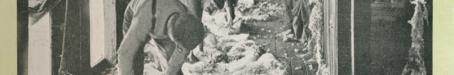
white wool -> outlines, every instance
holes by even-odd
[[[226,10],[224,8],[215,10],[211,13],[207,11],[203,11],[202,20],[203,24],[208,28],[210,34],[204,39],[204,45],[202,51],[199,46],[191,52],[193,56],[188,56],[199,60],[189,63],[183,63],[182,70],[185,75],[252,75],[256,74],[267,75],[282,75],[286,73],[286,65],[280,61],[275,58],[271,53],[260,54],[261,52],[258,45],[254,41],[249,39],[249,34],[230,34],[236,32],[240,26],[243,21],[248,20],[265,20],[272,16],[276,15],[278,11],[285,9],[278,5],[265,2],[259,3],[256,6],[256,1],[252,0],[239,0],[238,5],[234,10],[236,16],[232,23],[228,23],[227,14]],[[253,9],[250,11],[239,11],[239,9]]]
[[[260,55],[259,54],[260,51],[258,46],[256,45],[254,41],[245,39],[249,36],[246,34],[241,34],[239,35],[234,35],[222,37],[218,37],[210,35],[206,38],[220,38],[218,39],[209,41],[205,40],[205,42],[211,42],[224,43],[224,45],[217,45],[214,47],[204,47],[204,52],[197,48],[192,51],[194,55],[199,61],[192,63],[185,63],[182,68],[184,75],[198,75],[202,74],[215,75],[235,75],[254,74],[277,75],[283,75],[286,71],[285,65],[279,61],[271,54],[267,53]],[[217,57],[222,55],[227,56],[227,59],[223,59],[231,61],[227,63],[225,62],[215,61],[221,58]],[[228,49],[224,47],[230,47],[230,50],[221,50],[224,49]]]
[[[284,10],[285,10],[285,6],[281,4],[268,2],[269,1],[263,1],[245,0],[240,0],[237,2],[237,6],[234,9],[234,10],[236,17],[237,17],[244,20],[263,21],[268,20],[272,17],[274,17],[283,13],[285,13]]]
[[[223,9],[214,11],[210,14],[209,12],[205,11],[202,12],[202,22],[208,29],[211,33],[213,33],[217,35],[228,35],[229,31],[230,31],[229,28],[227,21],[227,14],[225,10],[226,9]]]
[[[413,15],[413,16],[409,22],[409,25],[410,23],[412,27],[411,32],[412,43],[411,47],[409,51],[409,58],[408,62],[404,67],[404,71],[403,69],[402,75],[425,75],[427,74],[425,65],[423,57],[424,45],[423,32],[424,34],[424,25],[428,24],[429,23],[424,23],[428,21],[428,13],[426,5],[425,7],[426,2],[423,0],[415,0],[410,2],[415,5],[415,11]]]

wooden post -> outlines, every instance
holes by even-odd
[[[326,54],[325,55],[327,61],[327,65],[329,70],[330,75],[338,75],[338,45],[337,47],[338,40],[337,42],[338,38],[337,33],[338,33],[337,26],[338,25],[337,20],[337,0],[325,0],[323,6],[324,4],[324,25],[322,30],[323,44],[322,46],[325,51]]]
[[[50,13],[51,27],[51,53],[52,75],[58,75],[58,70],[60,66],[61,56],[62,52],[63,38],[63,33],[64,35],[63,29],[65,25],[65,22],[66,0],[63,0],[57,4],[57,6],[50,10],[49,15]]]
[[[113,0],[91,0],[90,3],[90,58],[91,56],[90,60],[91,68],[103,60],[106,60],[110,62],[108,63],[114,63],[116,59],[116,46],[117,42],[116,31],[116,20],[115,5],[115,1]]]
[[[338,15],[337,24],[337,34],[338,36],[337,41],[338,51],[337,55],[338,61],[338,75],[353,75],[352,70],[353,70],[352,66],[353,62],[352,55],[352,26],[352,13],[351,15],[352,6],[351,4],[352,0],[344,0],[340,1],[340,0],[336,3],[338,3],[337,8],[341,11],[337,11]]]
[[[105,51],[106,55],[105,55],[107,60],[112,63],[116,63],[117,57],[116,53],[117,39],[116,35],[117,37],[116,31],[118,31],[116,25],[117,25],[116,22],[117,18],[116,17],[116,11],[115,2],[116,4],[115,0],[104,0],[104,16],[105,26],[103,27],[107,28],[105,30],[105,41],[106,49]]]
[[[61,64],[59,71],[60,75],[65,75],[69,74],[78,75],[91,75],[90,68],[90,42],[89,38],[90,34],[89,15],[89,0],[68,0],[66,3],[66,11],[67,11],[65,20],[66,24],[66,26],[64,29],[63,50]]]
[[[20,75],[27,75],[28,73],[28,38],[28,28],[29,30],[28,21],[28,12],[26,8],[28,8],[28,0],[18,0],[17,3],[17,9],[18,7],[17,13],[18,11],[17,18],[17,25],[18,23],[17,32],[18,33],[17,35],[18,39],[17,44],[17,53],[18,61],[17,59],[18,64],[17,67],[18,69],[17,74]]]

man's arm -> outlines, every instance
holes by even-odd
[[[130,15],[124,18],[126,19],[130,19],[131,20],[126,20],[126,27],[128,23],[129,25],[130,23],[129,28],[125,29],[127,31],[125,36],[121,43],[119,48],[118,49],[118,66],[120,75],[134,75],[135,70],[133,66],[134,66],[134,60],[137,52],[141,50],[143,50],[144,46],[149,39],[150,39],[149,34],[152,30],[153,25],[152,21],[154,16],[150,14],[153,10],[148,8],[153,8],[153,0],[134,0],[129,3],[127,11],[128,10],[133,10],[130,12],[125,12],[125,15]],[[138,8],[135,11],[134,8]],[[141,1],[142,2],[137,2],[137,1]]]

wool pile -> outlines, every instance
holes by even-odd
[[[415,5],[415,11],[413,15],[413,16],[409,22],[409,25],[410,23],[412,28],[411,30],[411,34],[412,42],[411,47],[409,51],[409,56],[407,64],[404,67],[404,71],[403,69],[402,75],[425,75],[427,74],[425,65],[423,57],[424,45],[423,32],[424,34],[424,27],[425,25],[429,25],[428,18],[428,11],[426,5],[427,2],[424,0],[414,0],[410,2],[414,5]]]
[[[288,66],[281,61],[276,58],[272,53],[268,53],[261,49],[257,43],[254,40],[253,41],[248,33],[239,33],[238,31],[241,24],[245,21],[263,21],[268,19],[276,14],[275,12],[285,8],[278,4],[274,4],[266,1],[244,0],[238,0],[237,4],[234,8],[235,15],[236,17],[231,19],[227,18],[230,15],[227,12],[227,5],[224,5],[224,7],[216,7],[212,4],[205,4],[207,5],[203,12],[202,17],[202,23],[206,26],[208,30],[208,34],[204,41],[202,45],[195,48],[188,57],[190,60],[190,62],[184,63],[182,69],[183,74],[188,75],[258,75],[256,74],[265,75],[286,75],[287,71],[286,69]]]

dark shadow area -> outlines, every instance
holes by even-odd
[[[351,75],[352,69],[351,65],[352,61],[351,56],[352,56],[351,51],[351,12],[351,0],[339,0],[338,3],[338,25],[337,23],[338,31],[338,66],[339,64],[338,71],[338,75]]]
[[[17,14],[17,34],[17,55],[17,74],[20,75],[26,75],[27,73],[28,65],[27,67],[28,54],[27,56],[28,50],[27,52],[28,46],[28,11],[27,13],[28,1],[26,0],[18,0],[17,3],[17,9],[18,7]]]
[[[414,5],[410,5],[410,0],[402,0],[394,2],[390,0],[355,0],[355,67],[355,74],[362,75],[400,75],[408,61],[409,57],[409,52],[412,42],[410,34],[411,34],[411,26],[408,22],[413,15],[414,11]],[[423,58],[424,56],[424,61],[429,75],[431,74],[432,66],[431,67],[432,57],[431,53],[432,49],[432,36],[431,31],[432,25],[425,25],[424,35],[424,44],[425,48]],[[430,2],[427,6],[431,6]],[[431,14],[429,17],[431,18]]]

